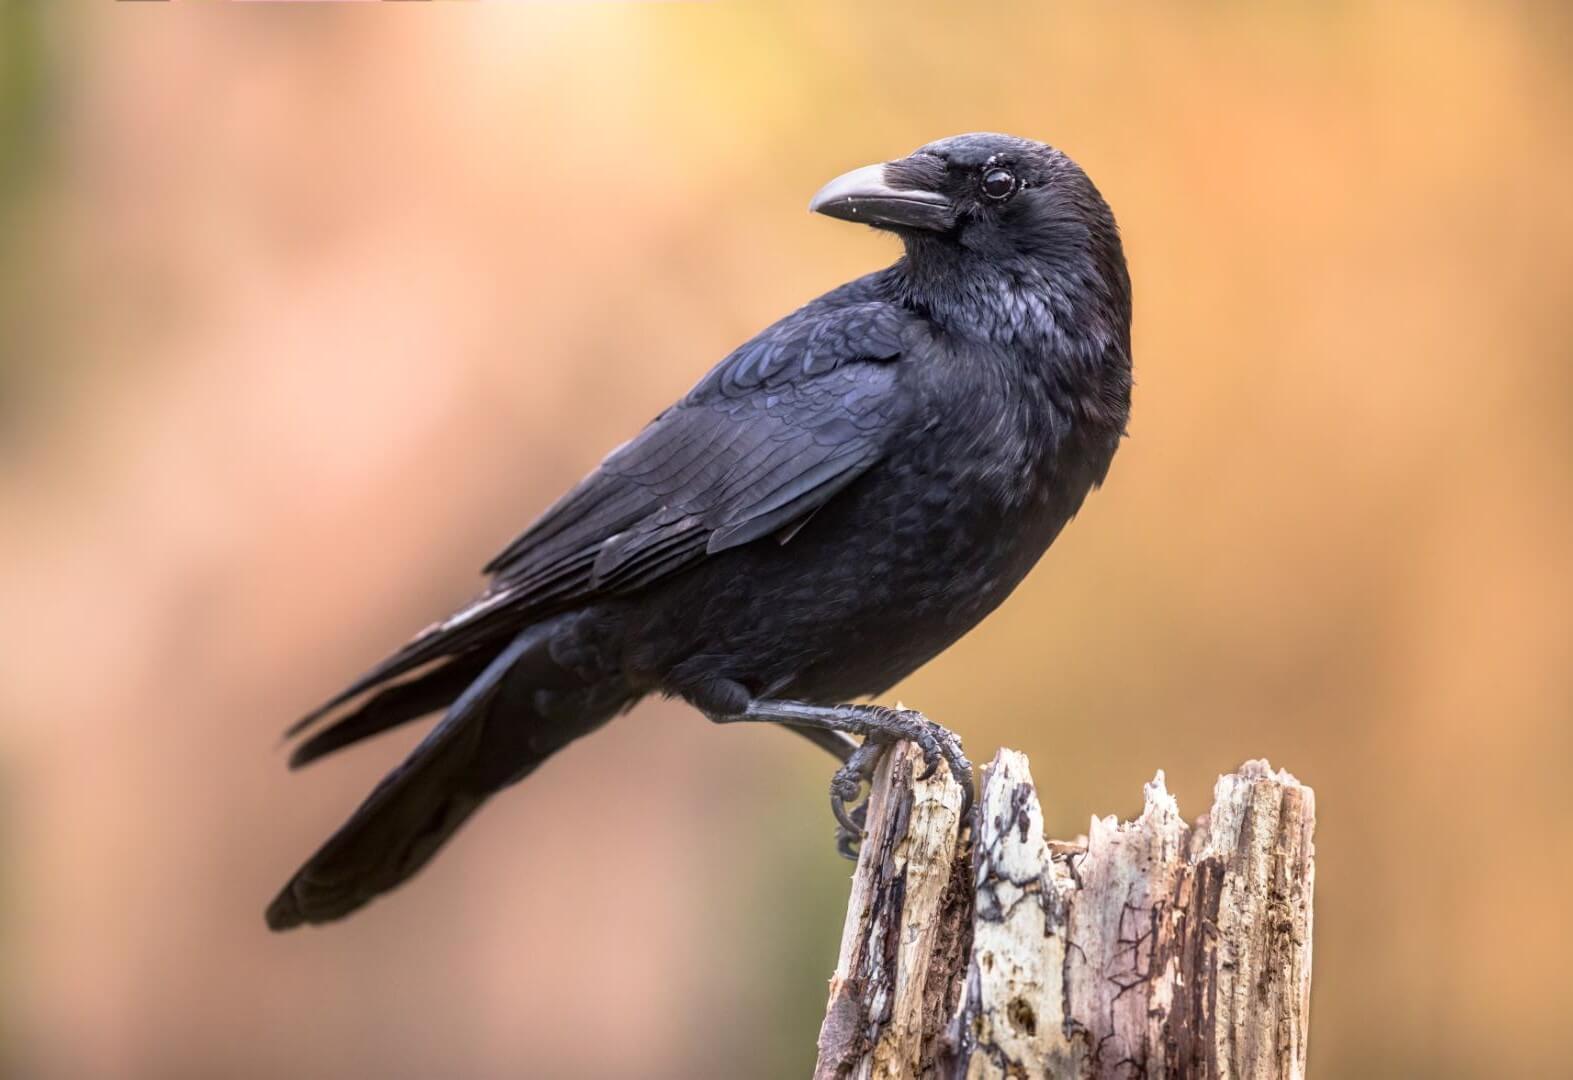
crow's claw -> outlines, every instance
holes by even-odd
[[[857,861],[861,841],[866,834],[866,822],[868,805],[866,801],[852,808],[848,815],[854,828],[849,829],[844,826],[838,826],[836,833],[836,845],[838,854],[852,861]]]
[[[840,830],[855,836],[861,836],[862,830],[858,822],[854,819],[852,810],[847,805],[849,799],[855,799],[857,794],[855,789],[849,797],[833,789],[831,797],[831,808]]]
[[[895,733],[895,737],[914,742],[922,752],[925,768],[917,779],[928,780],[936,773],[941,757],[949,764],[952,777],[963,789],[963,817],[971,806],[973,777],[972,766],[963,752],[960,738],[948,729],[929,720],[919,712],[906,709],[881,709],[881,718],[886,728]]]
[[[865,781],[871,781],[875,767],[886,746],[883,741],[870,738],[860,745],[832,778],[830,790],[832,812],[838,822],[837,851],[845,857],[855,859],[857,846],[863,837],[867,813],[867,800],[850,809],[847,804],[856,800]]]

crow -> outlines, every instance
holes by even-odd
[[[858,169],[829,182],[811,201],[811,211],[895,233],[905,250],[895,264],[829,291],[736,349],[544,513],[485,567],[490,583],[471,604],[427,629],[289,730],[293,737],[376,689],[376,693],[296,746],[291,767],[444,708],[447,714],[285,886],[265,915],[273,930],[339,919],[413,876],[486,799],[651,693],[684,699],[714,721],[782,724],[838,755],[831,798],[844,854],[857,840],[862,808],[849,810],[884,746],[901,738],[917,742],[932,773],[942,758],[971,798],[972,770],[955,735],[913,711],[849,702],[881,693],[957,640],[1011,593],[1106,474],[1126,427],[1131,394],[1130,281],[1112,211],[1080,167],[1048,144],[977,132],[940,140],[899,159]]]

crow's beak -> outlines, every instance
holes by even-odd
[[[945,231],[955,224],[955,212],[950,200],[940,193],[902,181],[903,161],[866,166],[847,173],[829,182],[812,199],[809,210],[835,218],[887,228]]]

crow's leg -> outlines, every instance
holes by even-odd
[[[869,778],[883,746],[904,739],[918,744],[926,764],[924,779],[932,775],[943,757],[963,791],[962,817],[966,815],[972,800],[972,768],[956,735],[915,711],[874,705],[843,705],[823,706],[778,699],[754,699],[738,712],[705,711],[711,720],[718,723],[757,722],[782,724],[800,730],[820,745],[827,746],[829,742],[808,732],[859,734],[866,740],[849,758],[833,779],[831,792],[832,808],[842,829],[860,835],[862,822],[857,819],[858,811],[846,811],[845,800],[856,795],[863,781]],[[850,844],[850,837],[838,837],[838,848],[845,854]]]

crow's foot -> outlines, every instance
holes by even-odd
[[[864,741],[848,758],[831,782],[832,809],[839,825],[837,849],[847,855],[855,837],[862,838],[867,803],[848,811],[846,801],[856,798],[864,781],[869,780],[882,748],[901,740],[915,742],[924,757],[925,769],[918,779],[933,777],[942,758],[964,794],[960,817],[965,820],[973,801],[973,772],[958,736],[915,711],[875,705],[817,705],[780,699],[755,699],[741,712],[728,714],[708,713],[716,723],[765,722],[824,732],[841,732],[863,736]]]

